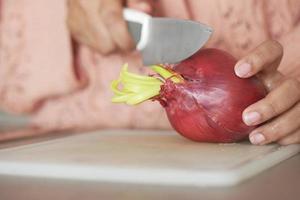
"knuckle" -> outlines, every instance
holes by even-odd
[[[108,55],[114,52],[116,48],[114,47],[116,46],[111,46],[107,47],[100,45],[98,48],[99,51],[104,55]]]
[[[103,19],[105,19],[105,23],[109,26],[117,26],[121,24],[122,17],[119,11],[117,10],[112,10],[108,11],[104,11],[102,15]]]
[[[135,48],[134,47],[133,42],[131,42],[130,38],[127,39],[123,41],[122,49],[125,51],[131,50]]]
[[[82,44],[88,44],[88,42],[86,41],[82,35],[78,34],[73,34],[72,37],[74,40]]]
[[[104,32],[100,32],[97,34],[92,34],[91,39],[91,43],[95,48],[97,51],[105,55],[107,55],[111,53],[115,50],[116,46],[115,44],[109,35],[105,34],[102,33]]]
[[[283,46],[278,41],[274,40],[269,40],[268,43],[270,45],[265,45],[268,47],[268,51],[276,53],[274,52],[276,52],[277,55],[281,55],[282,57],[283,53]]]
[[[279,104],[275,99],[275,97],[271,94],[273,93],[269,93],[269,94],[266,98],[265,107],[266,105],[266,110],[268,114],[268,115],[273,116],[275,116],[279,114],[281,109],[280,110],[281,106]]]
[[[265,127],[263,131],[262,131],[264,134],[266,138],[266,140],[270,142],[275,141],[282,137],[284,133],[284,131],[280,126],[276,125],[272,125]]]
[[[260,68],[266,64],[269,63],[269,64],[275,61],[275,60],[279,60],[282,58],[283,52],[283,48],[281,44],[278,41],[274,40],[268,40],[260,45],[252,54],[248,59],[249,61],[253,63],[254,67],[259,68]]]
[[[69,27],[70,33],[72,37],[73,38],[78,41],[84,41],[84,35],[80,30],[75,27],[71,25]]]
[[[300,97],[300,82],[295,78],[289,78],[291,79],[287,79],[285,82],[285,83],[289,89],[290,90],[295,91],[297,95],[299,95]]]

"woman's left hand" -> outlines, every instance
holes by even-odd
[[[247,78],[255,75],[262,80],[268,91],[269,92],[266,97],[245,109],[243,113],[243,121],[248,125],[259,125],[256,129],[251,132],[249,136],[250,141],[254,144],[262,145],[267,143],[276,142],[285,145],[296,143],[300,143],[300,82],[295,78],[286,77],[277,70],[283,55],[283,47],[277,41],[269,40],[260,45],[249,54],[236,63],[235,70],[236,75],[242,78]]]

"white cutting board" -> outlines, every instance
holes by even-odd
[[[34,176],[49,178],[55,178],[100,181],[106,181],[132,183],[176,185],[213,186],[225,186],[237,184],[247,179],[296,154],[300,151],[300,145],[293,145],[282,147],[275,144],[264,146],[253,146],[248,143],[230,144],[213,144],[192,142],[185,139],[173,132],[156,131],[110,130],[106,130],[70,136],[45,142],[0,150],[0,174]]]

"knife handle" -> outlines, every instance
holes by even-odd
[[[140,50],[144,49],[148,41],[149,31],[149,24],[151,17],[151,16],[147,14],[133,9],[128,8],[124,8],[126,9],[123,9],[123,15],[124,19],[128,22],[128,25],[129,31],[133,37],[136,41],[137,45],[136,46],[137,50]]]

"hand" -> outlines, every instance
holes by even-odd
[[[123,6],[125,1],[119,0],[68,0],[68,9],[67,24],[73,38],[81,44],[86,45],[102,54],[109,54],[118,51],[127,52],[134,49],[134,44],[122,15]],[[126,0],[127,6],[146,12],[151,12],[151,3],[145,0]]]
[[[240,60],[235,67],[235,71],[236,75],[242,78],[246,78],[255,75],[262,80],[269,92],[266,97],[245,109],[243,113],[243,120],[248,125],[260,125],[250,133],[249,138],[252,143],[260,145],[275,142],[285,145],[296,143],[300,143],[300,83],[297,79],[285,77],[277,70],[283,55],[283,47],[276,41],[271,40],[265,42],[260,45],[248,55]]]

